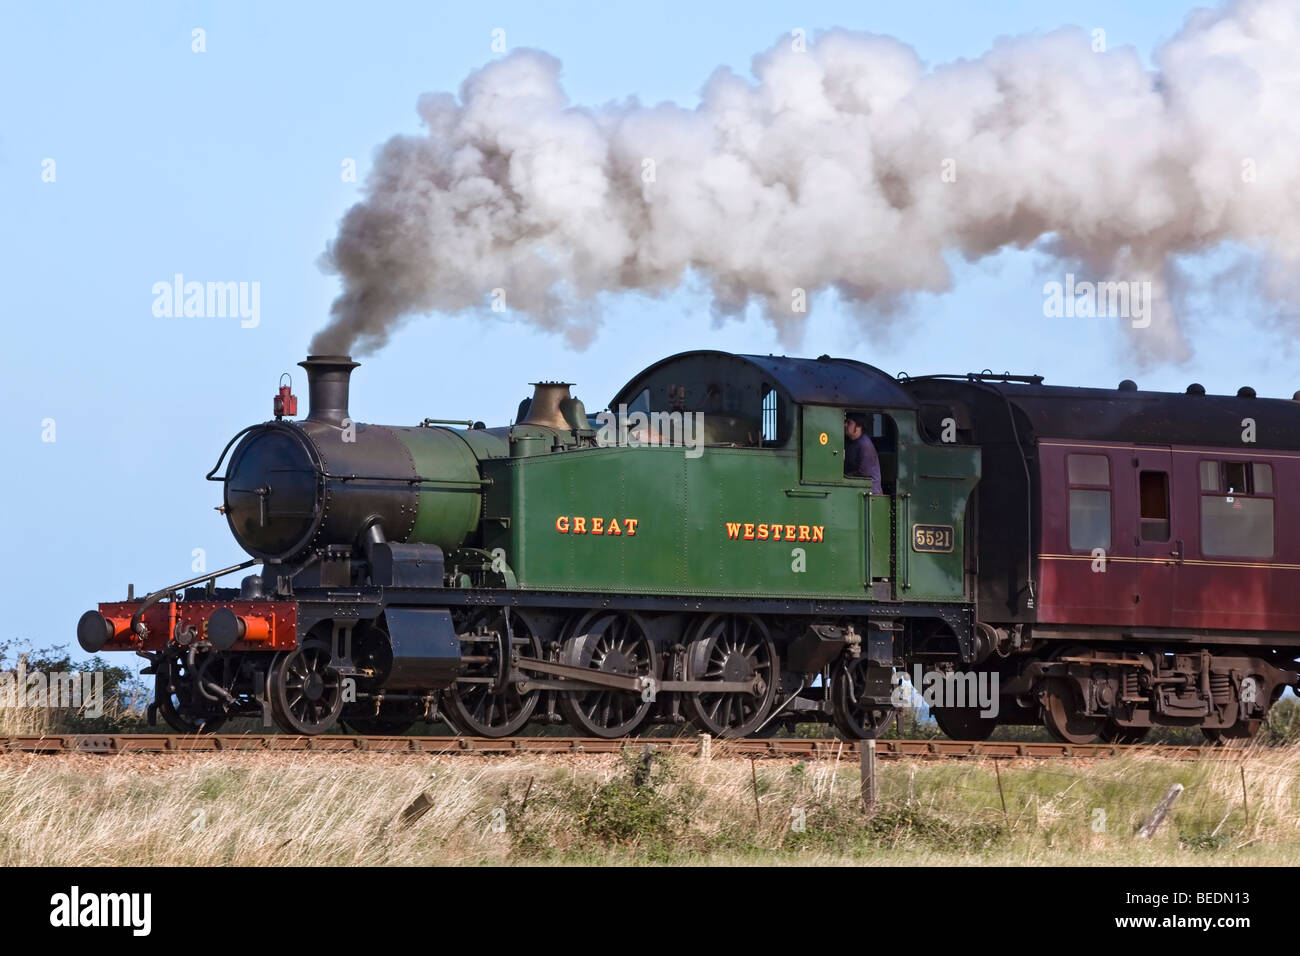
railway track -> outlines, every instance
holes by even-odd
[[[652,746],[656,751],[699,756],[706,750],[712,756],[736,756],[762,758],[854,758],[860,753],[860,742],[835,739],[708,739],[696,737],[602,739],[565,737],[528,737],[499,739],[458,736],[297,736],[274,734],[207,735],[107,734],[0,736],[0,749],[13,752],[50,753],[176,753],[265,752],[458,754],[483,755],[566,753],[613,753]],[[1242,749],[1202,746],[1089,744],[1083,745],[1036,742],[971,742],[944,740],[877,740],[876,750],[878,758],[965,758],[1098,759],[1141,753],[1172,759],[1242,758]]]

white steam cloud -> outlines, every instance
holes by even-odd
[[[374,351],[409,315],[487,310],[497,296],[513,313],[582,345],[595,333],[599,295],[621,291],[668,293],[692,274],[707,284],[716,312],[733,314],[756,302],[787,344],[798,344],[805,315],[797,310],[796,294],[833,289],[866,321],[891,312],[915,292],[947,290],[952,281],[945,254],[976,260],[1008,247],[1036,246],[1085,277],[1106,281],[1152,281],[1160,295],[1151,327],[1130,332],[1138,355],[1148,361],[1186,358],[1188,341],[1175,313],[1181,279],[1175,257],[1234,240],[1252,251],[1260,292],[1286,303],[1300,295],[1300,0],[1241,0],[1216,11],[1199,11],[1155,54],[1149,71],[1130,47],[1098,53],[1096,35],[1077,28],[999,41],[980,58],[927,68],[910,47],[890,37],[834,30],[802,44],[787,37],[753,60],[754,82],[721,67],[705,82],[698,108],[625,102],[597,107],[571,105],[560,83],[560,62],[545,53],[523,49],[470,74],[458,94],[424,94],[417,105],[428,135],[394,137],[381,148],[361,202],[350,208],[321,261],[344,282],[329,323],[312,342],[313,353]]]

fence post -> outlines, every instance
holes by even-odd
[[[1249,810],[1247,792],[1246,780],[1244,772],[1244,761],[1239,767],[1241,779],[1243,798],[1243,802],[1244,826],[1249,827]]]
[[[1174,783],[1167,793],[1138,831],[1137,837],[1141,839],[1150,839],[1155,833],[1178,797],[1184,791],[1184,786],[1180,783]]]
[[[874,738],[860,741],[861,795],[865,812],[869,814],[874,812],[877,800],[876,771],[876,742]]]
[[[1005,823],[1009,830],[1009,820],[1003,787],[1000,776],[1000,769],[998,759],[994,757],[993,761],[1000,800]]]

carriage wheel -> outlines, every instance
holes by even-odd
[[[268,672],[268,693],[272,715],[278,727],[287,733],[310,735],[320,734],[334,726],[343,707],[343,680],[333,665],[330,651],[319,644],[311,643],[276,655]]]
[[[155,681],[156,692],[155,697],[159,712],[169,726],[179,733],[188,734],[215,733],[226,722],[223,715],[204,713],[204,700],[195,685],[195,679],[186,662],[178,658],[166,656],[157,665]]]
[[[637,615],[620,612],[593,612],[580,622],[563,646],[560,663],[590,668],[604,673],[658,679],[658,657],[644,623]],[[590,690],[564,691],[559,696],[560,706],[570,725],[580,732],[603,738],[615,738],[630,734],[642,724],[654,706],[654,694],[648,689],[642,692],[602,688]]]
[[[1066,678],[1050,678],[1045,680],[1041,694],[1043,722],[1050,735],[1059,742],[1071,744],[1091,744],[1099,740],[1106,723],[1106,717],[1089,717],[1081,713],[1082,706],[1072,681]]]
[[[463,648],[470,654],[487,658],[485,662],[474,663],[443,695],[442,715],[455,730],[464,735],[498,738],[515,734],[528,723],[542,696],[536,689],[520,695],[514,682],[502,684],[500,678],[511,670],[509,656],[541,658],[541,646],[526,618],[518,613],[493,608],[480,611],[471,618],[462,636]],[[503,667],[503,651],[507,656]]]
[[[779,681],[779,659],[776,647],[762,621],[750,615],[714,615],[704,620],[689,643],[686,661],[686,679],[692,681],[759,682],[759,693],[734,692],[696,692],[683,694],[683,708],[687,716],[701,731],[720,737],[743,737],[755,732],[767,719],[775,702]]]

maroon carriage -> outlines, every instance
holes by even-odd
[[[1300,651],[1300,530],[1288,496],[1300,483],[1300,401],[1258,398],[1248,387],[1231,396],[1210,396],[1197,384],[1182,393],[1143,392],[1126,380],[1117,390],[1049,387],[1036,377],[983,375],[913,378],[904,385],[921,405],[923,426],[939,439],[980,445],[983,477],[970,506],[968,567],[982,642],[980,668],[998,673],[1001,705],[993,718],[962,708],[935,712],[951,735],[982,739],[999,723],[1044,723],[1055,737],[1070,742],[1141,740],[1152,726],[1200,727],[1212,741],[1253,737],[1270,705],[1297,679],[1295,658]]]

